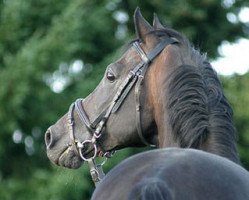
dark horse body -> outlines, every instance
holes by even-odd
[[[136,155],[127,159],[110,171],[96,189],[92,197],[92,200],[173,200],[249,200],[249,173],[244,169],[225,158],[201,151],[191,149],[187,149],[167,148],[169,149],[156,150],[150,151]]]
[[[162,26],[155,16],[152,26],[143,18],[139,10],[136,10],[134,18],[135,26],[138,39],[130,45],[126,52],[115,62],[108,66],[103,78],[95,90],[83,100],[79,100],[71,106],[69,111],[55,124],[50,127],[44,136],[47,148],[47,154],[51,161],[61,166],[77,169],[85,158],[98,156],[110,151],[132,146],[143,146],[142,138],[160,148],[171,147],[192,148],[199,149],[225,157],[239,164],[236,146],[236,139],[234,126],[232,120],[232,110],[223,93],[221,85],[215,72],[207,61],[206,57],[192,47],[186,38],[174,30]],[[168,43],[150,60],[144,64],[142,63],[165,41],[177,41]],[[146,64],[147,70],[142,74],[138,71],[134,72],[142,61],[141,70]],[[118,107],[116,101],[123,99],[122,103]],[[119,108],[113,110],[113,106]],[[135,85],[133,88],[131,83]]]

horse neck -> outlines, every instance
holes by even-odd
[[[177,51],[176,46],[168,46],[161,54],[161,56],[153,62],[149,69],[148,73],[148,84],[149,101],[153,108],[153,114],[157,132],[157,139],[159,148],[170,147],[177,147],[179,146],[175,140],[172,133],[172,129],[169,123],[169,116],[167,110],[167,101],[164,88],[167,88],[165,84],[166,82],[166,78],[164,75],[168,73],[167,67],[165,65],[169,66],[169,68],[173,68],[173,66],[182,64],[177,58],[173,59],[168,55],[173,54]],[[167,64],[165,64],[165,60],[167,60]]]
[[[220,133],[215,123],[213,124],[208,121],[204,121],[203,123],[197,125],[191,129],[190,129],[187,142],[183,142],[181,134],[173,129],[171,120],[170,118],[172,117],[167,108],[168,99],[162,93],[158,93],[156,100],[154,100],[154,107],[153,105],[155,123],[157,127],[157,137],[159,148],[173,147],[192,148],[200,149],[211,153],[225,157],[235,162],[235,163],[239,163],[234,135],[234,129],[233,124],[225,124],[226,128],[224,128]],[[186,127],[188,131],[187,123],[196,123],[190,120],[185,123],[180,124],[181,128],[182,129]],[[224,133],[226,130],[232,134]],[[203,129],[202,125],[207,126]]]
[[[168,77],[164,76],[176,69],[171,66],[180,66],[183,64],[177,58],[175,53],[173,61],[170,57],[166,57],[167,62],[167,66],[165,66],[165,60],[158,59],[151,68],[149,73],[150,89],[150,101],[153,106],[154,118],[157,128],[157,133],[159,148],[172,147],[185,147],[200,149],[225,157],[237,163],[239,162],[235,141],[235,133],[234,128],[230,114],[231,114],[230,108],[225,98],[222,96],[222,102],[218,102],[217,108],[210,108],[210,101],[216,101],[217,94],[223,96],[220,84],[216,76],[213,76],[213,72],[210,66],[204,68],[206,74],[202,75],[197,68],[187,65],[183,67],[182,76],[186,76],[187,72],[189,74],[184,83],[180,84],[187,88],[181,89],[185,96],[179,94],[179,96],[175,98],[174,102],[181,98],[187,98],[189,101],[183,101],[179,104],[170,103],[169,84]],[[179,82],[179,73],[171,82],[173,86]],[[193,84],[200,88],[200,92],[195,88],[187,87],[190,82],[191,85],[194,80]],[[203,77],[209,79],[213,80],[209,83],[204,83]],[[215,94],[206,94],[209,87]],[[178,91],[177,87],[170,91],[170,92],[176,94]],[[224,114],[224,110],[226,110],[228,114]],[[174,50],[170,49],[168,53]],[[170,107],[174,105],[174,109]],[[176,111],[176,115],[173,111],[172,110]],[[215,86],[212,85],[216,82]],[[182,106],[184,110],[181,110]]]

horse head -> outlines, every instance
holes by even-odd
[[[152,97],[155,93],[155,80],[160,77],[155,75],[155,66],[161,63],[159,54],[165,53],[165,49],[172,44],[177,43],[177,40],[166,36],[162,39],[154,32],[158,29],[162,27],[156,15],[152,27],[142,16],[138,8],[134,15],[134,21],[137,37],[129,46],[126,52],[116,61],[107,66],[104,76],[95,90],[84,99],[79,99],[74,102],[67,113],[48,129],[45,135],[45,141],[47,149],[47,155],[52,161],[59,165],[71,168],[76,168],[80,166],[82,161],[100,155],[107,155],[114,150],[129,146],[140,146],[150,143],[156,145],[158,144],[155,120],[152,104],[156,99]]]
[[[47,154],[51,161],[59,165],[71,168],[78,168],[83,161],[88,161],[98,156],[110,156],[114,150],[126,147],[152,145],[162,148],[175,146],[200,149],[229,158],[239,163],[236,148],[235,131],[232,120],[232,111],[223,93],[221,85],[216,74],[204,55],[192,47],[187,39],[175,30],[163,26],[155,14],[152,27],[141,15],[140,10],[136,9],[134,16],[134,21],[137,38],[131,42],[127,50],[119,59],[107,66],[104,76],[95,90],[84,99],[78,99],[72,103],[67,113],[46,131],[45,139]]]

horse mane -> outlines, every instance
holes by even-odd
[[[206,59],[206,55],[195,49],[191,45],[188,39],[173,29],[166,28],[157,30],[154,32],[161,37],[174,37],[179,40],[180,50],[184,61],[183,65],[177,67],[169,74],[167,83],[168,87],[167,92],[167,107],[169,114],[169,123],[172,127],[172,130],[175,138],[181,147],[196,148],[205,150],[228,158],[237,163],[239,162],[236,146],[236,136],[233,121],[233,112],[226,98],[223,93],[223,89],[216,73]]]

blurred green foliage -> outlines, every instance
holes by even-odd
[[[78,97],[83,97],[90,93],[97,85],[107,65],[117,56],[121,46],[133,38],[135,34],[132,17],[135,9],[138,5],[146,19],[152,22],[153,12],[156,12],[162,21],[186,35],[199,48],[203,51],[207,51],[210,58],[218,57],[217,48],[223,40],[234,41],[240,37],[248,37],[248,25],[239,22],[233,23],[227,19],[228,14],[238,15],[241,8],[249,4],[247,0],[229,1],[203,0],[199,1],[191,0],[184,1],[174,0],[135,1],[131,0],[73,0],[69,1],[61,0],[50,1],[46,0],[0,0],[0,140],[0,199],[6,200],[47,199],[53,200],[72,199],[89,199],[94,188],[88,170],[88,166],[84,166],[78,170],[63,169],[52,165],[47,159],[43,142],[43,134],[47,128],[66,112],[71,102]],[[249,100],[249,74],[242,76],[223,77],[223,80],[226,94],[234,107],[235,119],[239,137],[239,148],[243,165],[249,169],[249,156],[248,152],[249,142],[249,108],[247,104]],[[107,171],[121,160],[137,151],[133,149],[127,149],[120,152],[107,163],[105,170]]]
[[[234,114],[235,125],[237,129],[238,141],[238,149],[240,154],[242,165],[248,169],[249,169],[249,105],[248,107],[249,99],[249,73],[246,74],[241,76],[239,75],[235,75],[232,77],[223,77],[223,84],[225,89],[225,93],[231,104],[233,108]]]

